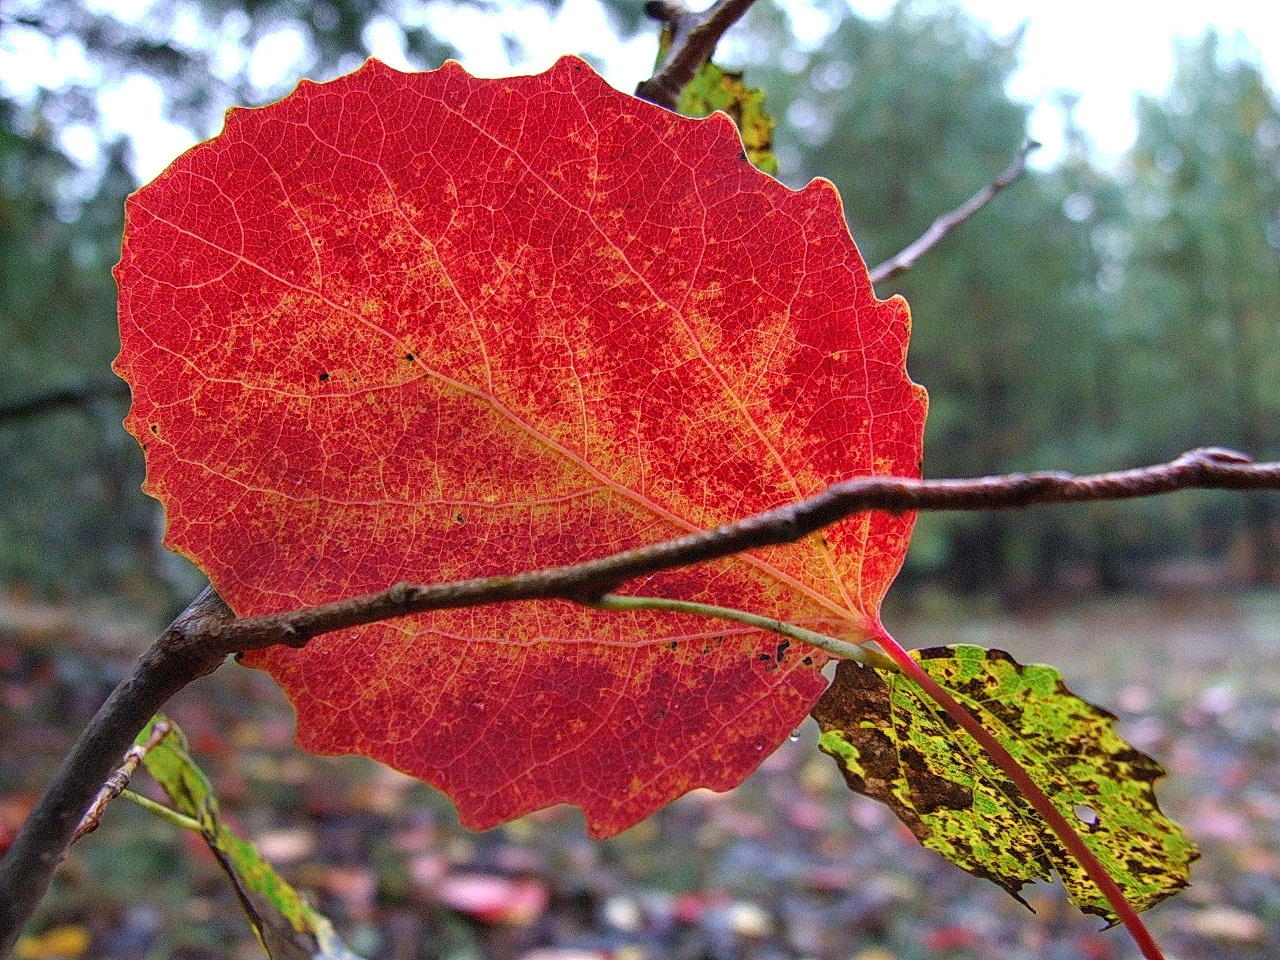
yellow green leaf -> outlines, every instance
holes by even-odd
[[[1073,902],[1084,912],[1116,920],[1105,897],[1030,804],[971,736],[959,728],[912,680],[845,661],[838,666],[836,679],[812,712],[821,729],[820,748],[835,759],[851,789],[886,803],[923,844],[967,871],[997,883],[1017,899],[1025,882],[1050,879],[1056,871]],[[1019,664],[1006,652],[967,645],[923,649],[913,653],[927,672],[980,720],[1025,769],[1079,833],[1137,910],[1147,909],[1189,884],[1188,866],[1199,854],[1180,827],[1159,810],[1153,783],[1165,773],[1158,763],[1117,736],[1114,715],[1070,693],[1053,667]]]
[[[232,885],[253,929],[271,960],[360,960],[343,945],[328,919],[313,909],[289,883],[259,854],[255,847],[235,834],[222,820],[216,798],[209,781],[190,754],[188,744],[180,728],[170,720],[171,731],[143,757],[146,769],[166,792],[177,811],[199,823],[201,833]],[[156,723],[165,719],[158,714],[138,736],[136,743],[145,747]]]
[[[748,160],[760,170],[776,176],[779,166],[771,145],[775,121],[764,108],[765,94],[760,88],[746,86],[742,72],[726,70],[708,60],[682,90],[677,109],[682,115],[700,118],[719,110],[730,116],[738,128]],[[669,27],[660,39],[659,62],[665,59],[671,43]]]

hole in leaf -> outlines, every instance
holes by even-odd
[[[1096,826],[1099,822],[1099,816],[1096,810],[1089,806],[1084,804],[1076,804],[1074,807],[1074,812],[1077,818],[1083,823],[1090,826]]]

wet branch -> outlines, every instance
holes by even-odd
[[[16,400],[0,404],[0,425],[13,421],[42,416],[63,408],[87,410],[106,400],[128,399],[129,391],[123,381],[114,379],[106,381],[64,386],[47,390]]]
[[[1024,143],[1017,158],[994,179],[963,204],[949,212],[938,217],[922,235],[892,258],[880,264],[870,271],[871,283],[876,284],[902,274],[913,267],[918,259],[934,247],[953,231],[983,208],[1011,183],[1023,174],[1029,154],[1041,146],[1037,141],[1029,140]]]
[[[204,590],[139,659],[131,673],[114,690],[64,758],[46,790],[22,826],[0,865],[0,957],[8,956],[21,930],[46,892],[52,876],[96,796],[131,747],[137,734],[168,699],[192,681],[216,669],[225,658],[208,639],[215,623],[231,617],[230,611],[211,589]]]

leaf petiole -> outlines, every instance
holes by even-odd
[[[202,829],[201,824],[196,820],[130,789],[124,789],[120,795],[156,816],[181,828],[201,833]]]
[[[899,665],[887,656],[872,648],[813,631],[778,619],[766,617],[733,608],[668,598],[614,594],[605,594],[590,604],[596,608],[617,611],[654,610],[691,614],[727,620],[779,634],[824,651],[836,659],[850,660],[878,669],[896,673],[900,671]]]

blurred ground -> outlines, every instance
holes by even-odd
[[[1027,888],[1032,915],[991,885],[962,873],[920,847],[879,805],[848,793],[806,725],[741,788],[726,795],[698,791],[613,841],[588,841],[577,813],[556,809],[480,835],[461,831],[447,802],[429,789],[363,759],[312,758],[292,748],[292,712],[266,676],[231,665],[185,690],[169,707],[216,786],[231,821],[330,915],[349,944],[371,960],[606,960],[1125,960],[1137,956],[1122,931],[1097,932],[1097,922],[1072,911],[1055,887]],[[1280,672],[1276,664],[1280,596],[1209,596],[1183,591],[1153,598],[1080,602],[1013,618],[933,597],[885,619],[909,647],[963,641],[1005,648],[1021,660],[1055,663],[1076,692],[1116,710],[1127,738],[1162,761],[1171,773],[1159,790],[1164,809],[1186,826],[1203,850],[1188,891],[1147,915],[1172,960],[1258,960],[1280,956]],[[35,928],[48,935],[27,944],[26,960],[74,957],[216,960],[261,957],[224,880],[200,842],[118,800],[97,832],[76,846]],[[116,612],[58,609],[0,597],[0,844],[24,814],[58,757],[149,633]]]

